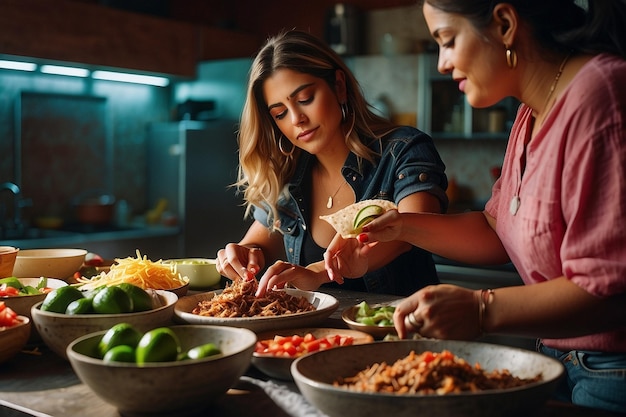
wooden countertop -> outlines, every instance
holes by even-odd
[[[45,345],[31,346],[35,351],[24,351],[12,359],[0,365],[0,416],[7,417],[29,416],[54,417],[119,417],[117,410],[96,396],[86,385],[82,384],[72,369],[70,364],[52,352]],[[211,416],[235,417],[250,416],[288,417],[292,415],[275,402],[267,388],[292,392],[299,395],[294,383],[269,379],[251,367],[235,386],[211,405]],[[339,307],[323,325],[334,328],[345,326],[341,319],[341,312],[346,308],[362,301],[366,294],[368,303],[390,302],[398,297],[330,289],[324,291],[336,297],[340,303]],[[549,401],[534,417],[609,417],[618,415],[553,401]]]

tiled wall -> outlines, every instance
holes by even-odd
[[[26,213],[35,216],[52,214],[72,217],[70,199],[85,188],[104,188],[119,199],[127,200],[135,211],[145,211],[145,174],[146,170],[145,149],[146,126],[148,122],[169,120],[170,107],[170,89],[138,85],[5,70],[0,70],[0,181],[20,182],[24,192],[23,198],[32,199],[32,207],[26,209]],[[15,152],[22,140],[29,142],[22,155],[22,179],[17,178],[19,165]],[[21,92],[35,93],[28,101],[27,120],[22,118]],[[51,97],[62,97],[62,108],[52,112]],[[10,201],[8,195],[2,195],[0,201]],[[94,110],[94,102],[98,108]]]

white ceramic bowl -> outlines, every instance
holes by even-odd
[[[9,307],[19,315],[27,316],[32,322],[31,310],[32,306],[43,301],[47,294],[45,293],[38,294],[14,296],[8,297],[0,297],[0,301],[4,301],[7,307]],[[52,278],[47,278],[47,287],[54,289],[69,285],[64,280]],[[38,285],[40,278],[17,278],[23,285],[36,287]],[[40,340],[40,337],[34,325],[31,325],[31,341]]]
[[[13,271],[13,275],[19,278],[24,277],[38,277],[42,276],[62,279],[65,280],[72,277],[75,272],[79,271],[84,261],[87,251],[83,249],[27,249],[18,251]]]
[[[0,328],[0,363],[6,362],[19,353],[24,347],[28,341],[30,334],[31,323],[29,318],[25,316],[18,316],[18,318],[21,323],[7,328]]]
[[[332,337],[338,335],[342,337],[351,337],[353,345],[359,344],[370,343],[374,341],[373,337],[369,334],[358,331],[347,329],[319,328],[300,328],[296,329],[287,329],[276,331],[270,331],[257,334],[258,341],[262,341],[272,339],[276,336],[291,336],[295,335],[304,336],[310,332],[316,339],[322,339]],[[296,358],[285,356],[277,356],[269,354],[258,353],[255,351],[252,358],[252,363],[258,370],[271,377],[284,380],[293,380],[290,369],[291,365]]]
[[[170,327],[178,336],[183,350],[209,342],[214,343],[220,348],[222,354],[202,359],[169,362],[149,363],[141,367],[133,363],[125,363],[119,362],[106,364],[92,354],[105,331],[90,334],[79,338],[70,344],[67,350],[69,360],[79,379],[105,401],[117,407],[121,415],[143,416],[166,415],[210,415],[211,400],[225,393],[243,374],[249,366],[256,339],[255,334],[247,329],[218,326],[203,326],[186,325]],[[206,409],[208,413],[200,413]]]
[[[188,277],[189,281],[189,287],[194,290],[207,289],[217,286],[220,283],[221,277],[215,266],[216,260],[207,258],[185,258],[183,259],[171,259],[163,261],[165,263],[171,263],[176,265],[177,272],[184,277]]]
[[[531,415],[552,395],[564,373],[564,367],[556,360],[536,352],[506,346],[474,342],[431,340],[423,339],[373,343],[332,349],[303,356],[292,363],[291,372],[300,391],[307,401],[330,417],[344,417],[349,414],[364,417],[392,416],[397,417],[422,416],[455,417],[488,417],[517,415],[522,416]],[[337,377],[353,376],[375,363],[385,362],[392,365],[396,360],[406,357],[413,349],[417,354],[427,351],[440,352],[445,349],[472,364],[479,363],[484,370],[499,370],[508,369],[515,377],[530,378],[542,372],[543,380],[514,388],[467,392],[443,395],[376,393],[350,391],[345,388],[332,386]]]
[[[312,311],[277,316],[261,317],[240,317],[224,318],[204,316],[191,313],[201,300],[210,300],[223,290],[211,291],[187,296],[179,300],[174,309],[175,320],[182,323],[193,324],[216,325],[240,327],[246,328],[258,333],[263,331],[302,327],[308,326],[313,327],[319,324],[331,315],[339,306],[338,300],[332,296],[324,293],[298,290],[299,289],[284,289],[289,295],[304,297],[317,308]]]
[[[176,294],[170,291],[162,290],[155,290],[163,305],[151,310],[133,313],[111,314],[83,314],[69,315],[40,310],[43,301],[36,304],[31,308],[33,322],[44,343],[54,352],[67,360],[66,348],[71,342],[81,336],[102,330],[107,330],[117,323],[128,322],[142,332],[158,327],[166,326],[172,324],[173,310],[178,298]]]

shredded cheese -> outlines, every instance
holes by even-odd
[[[84,290],[92,290],[104,286],[114,286],[123,283],[129,283],[140,287],[144,289],[173,289],[186,285],[188,281],[187,277],[183,277],[177,272],[175,264],[170,264],[164,263],[160,260],[155,262],[148,259],[145,255],[142,257],[138,249],[136,252],[137,256],[136,258],[129,257],[120,259],[115,259],[115,263],[111,266],[108,272],[103,271],[100,275],[90,278],[80,277],[77,282],[84,284],[79,287]]]

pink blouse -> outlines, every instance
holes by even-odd
[[[588,62],[578,73],[556,103],[538,134],[527,145],[527,164],[522,176],[521,162],[532,125],[532,110],[526,105],[521,106],[511,132],[500,179],[494,184],[492,196],[486,206],[486,211],[497,220],[497,232],[513,262],[526,284],[533,284],[564,276],[591,294],[603,297],[626,293],[626,82],[626,61],[609,55],[599,55]],[[575,349],[626,352],[626,329],[576,338],[543,340],[546,345],[563,350]],[[511,201],[518,198],[520,203],[516,212]]]

